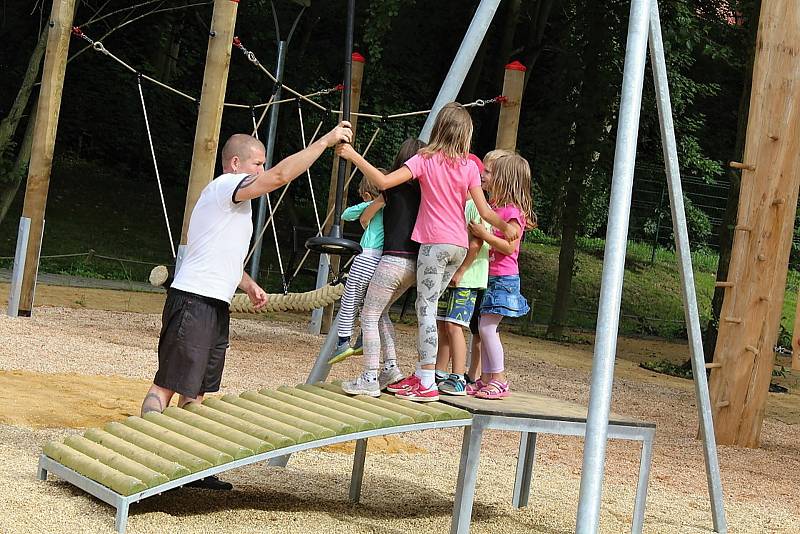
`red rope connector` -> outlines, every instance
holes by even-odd
[[[341,83],[335,86],[335,90],[339,91],[343,91],[345,87],[344,84]]]
[[[238,48],[243,48],[243,46],[239,37],[238,36],[234,36],[232,44],[234,44],[232,45]]]
[[[508,97],[503,95],[499,95],[493,99],[495,102],[504,103],[508,101]]]
[[[84,35],[80,27],[78,26],[74,26],[72,29],[71,33],[75,36],[78,37],[84,37]]]

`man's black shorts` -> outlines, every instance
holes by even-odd
[[[223,301],[186,292],[171,288],[168,293],[162,316],[162,328],[158,345],[159,367],[154,380],[156,385],[176,392],[190,398],[194,398],[201,394],[219,391],[224,364],[226,350],[229,343],[229,304]]]

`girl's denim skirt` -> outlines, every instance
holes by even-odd
[[[520,317],[525,315],[531,310],[525,298],[520,291],[520,279],[519,275],[504,275],[502,276],[489,276],[487,287],[480,309],[480,314],[495,314],[507,317]]]

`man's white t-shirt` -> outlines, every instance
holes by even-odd
[[[243,275],[243,267],[253,230],[250,199],[235,204],[232,197],[248,174],[229,174],[220,175],[204,188],[192,212],[189,225],[186,252],[172,284],[174,288],[230,303]]]

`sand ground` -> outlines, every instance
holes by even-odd
[[[113,532],[114,509],[51,476],[47,484],[36,481],[36,461],[45,442],[136,413],[155,370],[155,353],[163,295],[39,285],[33,318],[12,319],[0,314],[0,532]],[[224,474],[236,489],[224,494],[188,489],[176,490],[133,506],[127,532],[243,533],[258,532],[448,532],[462,432],[449,430],[407,434],[370,443],[361,505],[352,505],[347,499],[352,447],[346,445],[296,454],[286,469],[257,465]],[[688,356],[686,345],[658,340],[620,339],[612,411],[656,423],[657,431],[644,532],[661,533],[712,532],[701,444],[696,440],[697,420],[692,382],[655,374],[637,366],[644,359],[665,357],[680,361]],[[797,372],[782,379],[790,394],[770,394],[760,449],[718,448],[730,532],[800,532],[800,377]],[[472,533],[507,532],[567,533],[574,531],[582,457],[582,439],[540,436],[530,505],[515,511],[510,504],[519,435],[489,431],[485,436],[475,500]],[[322,340],[307,334],[304,316],[234,317],[231,342],[222,393],[303,382]],[[582,403],[588,402],[592,344],[564,344],[506,334],[507,363],[513,388]],[[617,533],[629,531],[640,451],[636,444],[610,441],[608,451],[601,521],[601,532]],[[414,330],[400,325],[398,332],[401,360],[409,369],[414,359]],[[334,367],[333,378],[346,378],[357,373],[359,361],[352,360]]]

